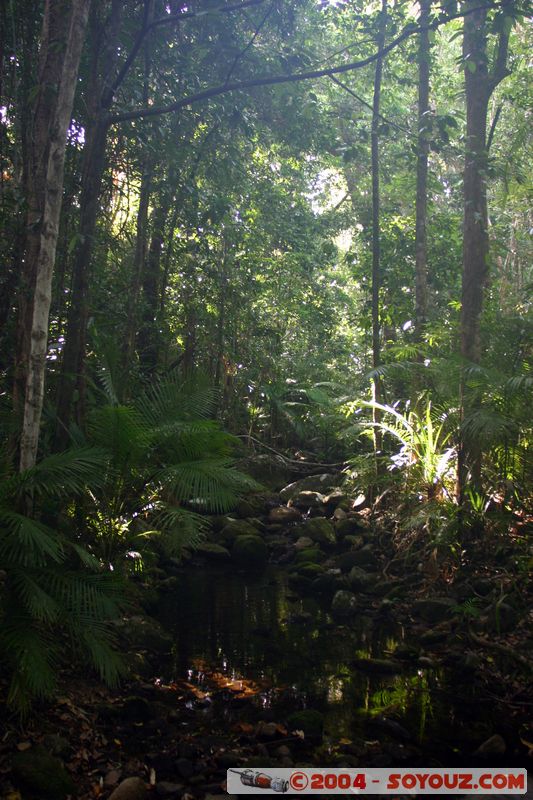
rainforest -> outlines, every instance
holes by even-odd
[[[276,768],[532,768],[533,328],[531,5],[522,0],[7,0],[0,4],[0,656],[0,795],[3,800],[145,800],[150,797],[200,800],[227,797],[227,770],[275,773]]]

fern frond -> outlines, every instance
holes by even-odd
[[[31,566],[43,566],[50,558],[54,563],[59,563],[64,560],[64,544],[62,538],[45,525],[24,515],[4,508],[0,508],[0,562],[6,567],[17,565],[26,567]]]

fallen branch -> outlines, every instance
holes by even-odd
[[[250,440],[282,458],[285,462],[297,465],[301,467],[310,466],[314,467],[343,469],[347,466],[346,462],[334,463],[328,463],[304,461],[290,458],[274,448],[262,442],[249,434],[241,434],[236,437]]]

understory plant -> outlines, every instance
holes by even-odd
[[[106,466],[101,484],[89,493],[90,504],[85,515],[85,534],[89,548],[105,564],[115,570],[126,571],[129,567],[138,567],[157,550],[171,556],[179,556],[184,547],[195,547],[204,536],[208,523],[205,515],[224,513],[233,507],[239,494],[258,487],[251,478],[235,469],[233,451],[238,440],[222,430],[218,422],[211,418],[217,395],[211,388],[193,383],[184,383],[175,374],[159,380],[129,404],[110,402],[92,412],[89,418],[87,441],[107,454]]]
[[[102,569],[98,559],[87,550],[76,535],[60,520],[60,508],[67,498],[83,496],[88,486],[97,487],[106,463],[106,453],[92,448],[80,448],[49,456],[29,470],[17,474],[5,466],[0,484],[0,648],[3,667],[7,670],[9,683],[8,704],[21,713],[27,712],[33,699],[50,697],[56,685],[57,669],[66,650],[91,664],[108,684],[114,684],[124,668],[117,652],[110,622],[118,615],[122,600],[122,588],[113,574]]]
[[[449,482],[453,473],[456,451],[455,447],[450,444],[452,430],[447,428],[448,416],[434,414],[430,400],[421,410],[411,409],[402,414],[396,406],[383,404],[371,401],[359,401],[349,404],[348,409],[353,412],[359,408],[367,408],[378,411],[383,418],[379,421],[362,420],[359,424],[361,429],[378,428],[401,444],[400,450],[390,456],[390,468],[403,471],[407,483],[414,483],[415,487],[429,499],[433,499],[443,493],[449,497]]]

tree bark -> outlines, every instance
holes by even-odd
[[[487,145],[486,136],[489,99],[495,88],[508,73],[506,68],[509,34],[505,27],[500,34],[493,67],[489,70],[487,51],[487,7],[480,7],[476,0],[466,0],[463,7],[465,13],[463,39],[466,115],[466,133],[463,196],[464,206],[463,235],[462,301],[460,322],[461,352],[464,366],[461,381],[461,420],[475,407],[479,399],[475,393],[468,390],[464,369],[469,364],[478,364],[481,358],[480,323],[485,289],[489,273],[489,245],[486,176],[487,162]],[[478,489],[481,483],[482,450],[479,442],[465,440],[461,434],[458,457],[458,499],[461,505],[464,501],[469,476],[471,488]]]
[[[135,345],[139,321],[139,314],[138,310],[142,276],[145,271],[148,246],[148,215],[153,173],[153,162],[151,157],[147,156],[144,160],[139,199],[139,206],[137,215],[135,251],[127,309],[127,318],[124,349],[124,364],[127,369],[132,363],[135,353]]]
[[[141,371],[144,376],[150,376],[156,370],[159,356],[159,343],[158,322],[160,318],[160,294],[162,282],[161,267],[161,260],[165,237],[165,226],[170,209],[171,199],[171,194],[167,191],[164,196],[159,198],[157,206],[152,214],[152,234],[150,244],[142,277],[141,325],[137,337],[137,346]],[[171,177],[168,182],[173,185]]]
[[[109,19],[105,25],[94,21],[92,45],[95,49],[93,84],[90,94],[81,180],[80,215],[77,244],[73,255],[73,276],[65,339],[57,397],[57,425],[55,441],[56,448],[61,449],[68,440],[68,429],[72,416],[75,394],[77,399],[74,417],[81,427],[85,416],[85,356],[89,308],[88,288],[90,263],[93,251],[101,185],[106,163],[106,149],[108,126],[105,118],[107,110],[102,99],[107,93],[116,66],[123,0],[112,0]],[[104,36],[104,27],[106,36],[104,48],[98,46]]]
[[[372,204],[372,364],[375,371],[381,366],[380,322],[381,255],[380,228],[380,186],[379,163],[379,134],[381,89],[383,66],[383,58],[379,57],[376,62],[374,81],[371,139]],[[382,0],[378,33],[376,44],[379,52],[383,49],[384,45],[387,20],[387,0]],[[372,393],[374,402],[381,403],[382,393],[381,378],[375,373],[372,382]],[[380,429],[375,427],[374,439],[376,455],[381,451],[382,438]],[[373,408],[373,423],[379,423],[380,417],[378,409]]]
[[[52,281],[61,209],[67,131],[70,123],[80,60],[88,17],[89,4],[84,0],[72,0],[68,23],[65,47],[62,51],[62,60],[55,104],[49,118],[48,144],[44,144],[45,132],[40,128],[34,132],[40,143],[40,152],[47,151],[46,168],[40,226],[39,250],[34,254],[34,240],[27,252],[27,258],[31,254],[37,261],[30,267],[35,276],[35,287],[31,331],[31,338],[20,451],[20,469],[25,470],[33,467],[36,461],[43,401],[47,342]],[[43,25],[43,43],[48,49],[57,50],[56,29],[64,33],[65,4],[56,0],[47,0]],[[48,76],[43,71],[41,83]],[[44,98],[39,96],[38,103],[43,102]]]
[[[35,286],[40,247],[48,163],[52,129],[61,83],[69,19],[69,3],[65,0],[47,1],[40,38],[40,51],[36,94],[29,122],[30,135],[21,129],[24,171],[23,180],[27,206],[23,248],[24,256],[20,263],[21,271],[18,294],[18,309],[13,396],[14,410],[19,414],[23,410],[29,367]],[[56,102],[51,99],[55,94]]]
[[[415,335],[418,342],[422,340],[424,326],[427,320],[428,299],[427,278],[427,196],[430,110],[429,105],[430,71],[430,43],[428,26],[431,0],[420,0],[420,10],[419,23],[422,29],[419,38],[418,60],[419,74],[418,99],[418,132],[415,242],[416,265],[415,270]]]

